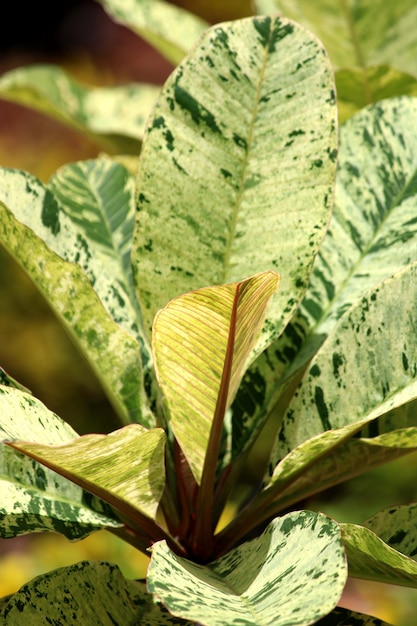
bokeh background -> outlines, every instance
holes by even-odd
[[[90,85],[108,85],[141,82],[163,84],[173,67],[145,42],[125,28],[114,23],[95,0],[60,0],[59,2],[9,3],[7,14],[2,16],[2,35],[0,39],[0,74],[16,67],[36,63],[57,63],[78,79]],[[27,387],[51,409],[68,421],[80,433],[102,431],[105,423],[107,432],[119,425],[97,381],[34,287],[19,268],[0,246],[0,366]],[[117,563],[128,578],[142,578],[146,572],[147,558],[108,533],[99,532],[80,542],[71,543],[56,535],[35,535],[0,541],[0,597],[12,593],[28,580],[41,573],[85,559],[109,560]],[[62,163],[96,157],[100,148],[85,137],[39,114],[17,105],[0,100],[0,165],[28,170],[45,182]],[[307,503],[307,508],[323,511],[341,521],[359,522],[383,507],[417,500],[416,469],[417,455],[411,455],[334,489]],[[379,617],[399,626],[417,626],[417,590],[352,580],[347,588],[341,604]],[[185,7],[212,23],[251,15],[250,0],[230,0],[225,3],[218,0],[180,0],[175,3]],[[256,465],[256,454],[252,461]]]

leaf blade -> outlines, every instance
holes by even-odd
[[[229,342],[229,333],[232,316],[236,314],[236,327],[232,361],[230,365],[230,382],[224,392],[226,409],[235,394],[255,340],[260,331],[269,299],[278,287],[280,277],[272,272],[266,272],[241,282],[201,289],[176,298],[156,315],[153,331],[153,348],[156,373],[168,407],[169,419],[175,435],[185,454],[197,481],[201,480],[205,453],[209,440],[223,378],[224,362]],[[221,426],[224,415],[219,415]]]
[[[233,625],[274,624],[283,626],[289,623],[302,624],[313,622],[332,610],[340,597],[345,581],[346,569],[344,554],[337,525],[327,518],[318,514],[304,511],[273,521],[260,537],[237,548],[224,557],[203,568],[176,556],[161,542],[154,546],[148,574],[148,589],[160,597],[174,615],[180,615],[208,626]],[[291,594],[291,588],[303,589],[303,595]],[[251,568],[246,567],[250,558]],[[312,576],[306,576],[307,569]],[[327,566],[322,567],[326,558]]]

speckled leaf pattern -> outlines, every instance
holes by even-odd
[[[366,527],[354,524],[341,523],[342,536],[345,547],[349,565],[349,575],[358,578],[417,588],[417,565],[416,561],[404,555],[388,545],[373,532]]]
[[[132,509],[137,510],[151,518],[155,518],[157,509],[165,483],[164,457],[165,443],[165,432],[161,429],[148,430],[137,424],[133,424],[106,435],[93,434],[79,437],[71,442],[53,447],[40,444],[16,441],[11,444],[14,448],[27,454],[78,484],[122,511],[129,505]]]
[[[178,294],[209,285],[238,281],[261,271],[274,270],[283,276],[279,295],[272,299],[258,349],[264,348],[284,327],[305,290],[313,259],[321,241],[330,216],[336,157],[336,144],[334,86],[328,60],[323,49],[316,40],[292,22],[264,17],[225,23],[207,31],[199,44],[169,78],[149,121],[139,164],[137,226],[132,256],[134,275],[146,325],[149,329],[155,312]]]
[[[139,346],[140,332],[138,312],[132,292],[128,253],[133,224],[132,179],[123,166],[106,159],[102,159],[67,166],[58,172],[50,182],[59,199],[33,176],[20,171],[1,169],[0,174],[1,181],[0,204],[0,241],[23,268],[49,302],[96,373],[120,417],[124,422],[137,421],[152,426],[153,422],[142,390],[142,360],[145,364],[149,361],[148,350],[143,340]]]
[[[0,447],[0,536],[4,538],[13,537],[31,532],[52,531],[62,534],[70,539],[81,538],[99,528],[121,526],[117,522],[92,510],[85,501],[83,491],[76,485],[3,444]],[[37,399],[15,389],[0,386],[0,440],[30,437],[45,444],[61,444],[72,440],[79,435],[73,429],[50,411]]]
[[[171,613],[196,621],[205,626],[258,626],[262,624],[274,624],[274,626],[303,625],[311,624],[332,610],[340,598],[346,579],[346,563],[338,525],[324,515],[305,511],[289,514],[273,521],[259,537],[236,548],[220,559],[204,567],[178,557],[162,542],[155,544],[148,573],[148,589],[164,603]]]
[[[205,21],[193,14],[164,0],[98,0],[113,19],[135,32],[148,42],[170,61],[174,64],[179,63],[205,29],[209,26]]]
[[[82,84],[75,80],[60,67],[52,65],[32,65],[11,70],[0,77],[0,98],[21,104],[41,112],[87,135],[108,151],[120,153],[137,153],[142,139],[146,120],[160,90],[157,86],[136,84],[107,87],[92,87]]]
[[[417,279],[417,262],[410,265],[364,294],[338,322],[311,362],[286,412],[278,441],[279,459],[302,442],[326,430],[365,420],[372,421],[417,398],[417,345],[416,341]],[[415,419],[411,414],[409,426],[415,426]],[[374,434],[378,434],[377,425]]]
[[[306,294],[300,309],[283,334],[257,361],[248,375],[252,390],[247,397],[243,396],[235,408],[236,414],[242,422],[275,409],[279,412],[274,417],[277,423],[282,417],[280,398],[287,388],[280,381],[291,378],[291,373],[306,365],[342,314],[359,298],[376,283],[390,276],[417,258],[417,158],[416,154],[417,132],[414,122],[417,112],[417,98],[400,98],[382,102],[361,112],[342,126],[340,133],[339,165],[334,210],[330,228],[317,255]]]
[[[272,508],[276,511],[320,491],[361,474],[377,466],[394,460],[417,450],[417,428],[403,428],[371,438],[352,437],[356,428],[352,425],[332,431],[327,431],[301,444],[285,457],[280,464],[276,467],[265,495],[274,491],[276,495]]]
[[[338,607],[327,616],[316,622],[316,626],[393,626],[378,618],[370,616],[343,608]]]
[[[279,464],[275,466],[276,460],[271,463],[270,473],[272,474],[265,487],[240,514],[218,535],[217,542],[222,549],[233,544],[237,537],[249,527],[258,525],[261,520],[268,520],[289,507],[315,494],[361,474],[381,464],[394,460],[417,450],[417,428],[402,428],[371,438],[358,437],[357,434],[364,423],[353,423],[338,429],[327,431],[303,442],[286,455]]]
[[[377,513],[362,524],[371,530],[390,546],[396,550],[416,560],[417,560],[417,532],[416,528],[417,510],[417,503],[413,504],[394,506]]]
[[[324,44],[335,68],[356,67],[360,68],[383,64],[387,64],[402,71],[417,75],[417,40],[414,29],[409,26],[417,22],[417,7],[414,0],[400,0],[394,3],[387,3],[382,0],[350,0],[350,2],[335,2],[331,0],[319,0],[313,3],[308,0],[254,0],[259,13],[277,12],[298,22],[316,34]]]
[[[116,565],[98,561],[94,562],[82,561],[82,562],[41,575],[25,585],[3,605],[0,616],[5,624],[12,624],[16,626],[43,626],[47,624],[68,624],[68,618],[74,624],[89,626],[139,625],[144,626],[191,626],[190,622],[173,617],[159,605],[154,603],[151,595],[147,593],[144,584],[125,579]]]
[[[224,392],[227,397],[226,410],[235,394],[252,348],[261,330],[268,302],[279,286],[279,276],[273,272],[265,272],[241,282],[200,289],[174,299],[155,316],[153,331],[153,350],[157,377],[165,399],[169,421],[196,479],[200,483],[206,450],[222,384],[224,374],[230,372],[230,379]],[[230,342],[233,347],[232,362],[227,363],[227,353]]]

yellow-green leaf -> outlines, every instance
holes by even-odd
[[[241,282],[206,288],[191,292],[173,300],[156,315],[153,332],[153,349],[158,379],[164,395],[171,425],[197,480],[200,481],[205,454],[220,392],[224,395],[224,410],[229,406],[234,396],[247,363],[248,358],[261,329],[269,299],[279,286],[279,276],[273,272],[264,272]],[[222,388],[222,377],[228,367],[229,381],[226,389]],[[227,362],[227,356],[231,356],[231,361]]]

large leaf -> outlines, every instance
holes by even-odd
[[[362,111],[341,127],[339,164],[334,211],[330,227],[315,261],[308,289],[299,311],[280,338],[259,358],[247,375],[249,384],[244,387],[244,393],[237,397],[234,409],[237,422],[253,419],[268,412],[274,413],[274,421],[278,425],[287,406],[286,393],[288,384],[290,396],[294,390],[291,386],[291,376],[299,368],[304,368],[343,313],[359,298],[377,282],[390,276],[417,258],[417,152],[417,132],[413,121],[417,114],[417,98],[401,98],[385,101]],[[393,309],[392,325],[396,325],[396,314]],[[329,364],[334,363],[331,353]],[[286,378],[290,382],[281,385]],[[340,369],[336,362],[334,370]],[[401,299],[408,298],[405,292]],[[359,390],[364,387],[360,381]]]
[[[86,501],[82,489],[71,482],[2,444],[0,448],[0,537],[7,538],[32,532],[53,531],[65,535],[68,539],[82,538],[98,528],[109,527],[117,528],[121,524],[106,516],[93,511]],[[15,389],[0,386],[0,440],[29,437],[46,444],[60,444],[73,440],[77,435],[73,429],[50,411],[38,400]]]
[[[213,427],[217,429],[217,436],[220,437],[225,412],[234,397],[250,353],[261,329],[269,299],[279,286],[279,276],[273,272],[266,272],[241,282],[200,289],[172,300],[155,318],[153,332],[153,350],[158,380],[164,395],[170,423],[197,481],[201,481],[206,452]],[[216,460],[219,443],[218,439],[213,451]]]
[[[365,521],[363,525],[371,530],[389,545],[398,551],[416,560],[417,550],[417,532],[416,528],[417,510],[417,503],[407,505],[403,505],[391,507],[380,512]]]
[[[382,0],[352,0],[348,3],[329,0],[319,0],[313,3],[308,0],[255,0],[256,9],[261,13],[278,11],[283,15],[295,20],[316,34],[324,44],[335,68],[356,67],[362,69],[372,65],[387,64],[402,71],[417,75],[417,38],[411,24],[415,24],[417,19],[417,7],[414,0],[399,0],[394,3],[387,3]]]
[[[417,563],[412,559],[399,552],[387,544],[368,528],[359,525],[342,523],[342,535],[348,559],[349,575],[358,578],[417,588]]]
[[[132,259],[139,298],[148,329],[156,311],[178,294],[208,285],[239,281],[255,273],[268,270],[279,271],[282,277],[280,296],[272,300],[258,348],[265,347],[284,327],[305,290],[313,259],[321,241],[330,215],[335,168],[336,147],[334,84],[328,61],[321,46],[307,33],[289,21],[264,17],[227,23],[211,28],[166,83],[149,123],[139,164],[138,183],[138,219]]]
[[[0,78],[0,97],[21,104],[39,111],[87,135],[108,151],[119,153],[131,152],[137,154],[143,135],[146,119],[160,91],[159,87],[151,85],[128,85],[108,87],[88,87],[73,79],[60,67],[51,65],[33,65],[9,71]]]
[[[135,512],[154,519],[165,483],[164,459],[165,441],[165,432],[161,429],[148,430],[137,424],[133,424],[106,435],[85,435],[65,444],[57,446],[47,446],[37,443],[30,443],[15,441],[9,443],[13,448],[23,452],[103,499],[120,511],[123,515],[135,520]]]
[[[279,11],[282,15],[294,19],[317,35],[323,43],[336,70],[336,80],[338,97],[339,121],[343,121],[358,109],[384,98],[402,95],[417,95],[417,40],[414,29],[409,27],[417,20],[417,9],[413,0],[400,0],[389,5],[382,0],[353,0],[349,3],[324,0],[312,3],[307,0],[254,0],[258,13],[272,13]]]
[[[133,225],[132,178],[124,167],[105,159],[66,166],[54,176],[50,185],[57,197],[30,174],[12,170],[1,169],[0,216],[0,242],[16,259],[51,305],[96,373],[122,420],[138,421],[152,426],[152,420],[142,389],[142,359],[149,362],[148,350],[142,340],[142,357],[138,342],[141,338],[139,313],[132,289],[128,256]]]
[[[25,585],[2,605],[1,617],[4,624],[42,626],[46,624],[61,624],[76,623],[85,626],[107,626],[137,624],[144,626],[192,626],[189,622],[173,617],[158,604],[154,603],[151,595],[147,593],[144,584],[125,579],[117,566],[108,563],[83,561],[74,565],[56,570],[40,576]]]
[[[321,432],[366,420],[370,421],[408,403],[417,398],[417,347],[416,336],[417,284],[417,263],[413,263],[364,294],[338,322],[310,364],[286,412],[279,436],[278,449],[279,459],[303,441]],[[415,413],[413,423],[407,425],[416,426]]]
[[[260,624],[272,624],[280,626],[312,624],[334,608],[341,595],[346,579],[346,566],[344,552],[337,524],[323,515],[301,510],[273,521],[259,537],[232,550],[225,556],[204,567],[176,556],[163,541],[153,547],[151,561],[148,572],[148,589],[158,597],[173,614],[196,621],[206,626],[221,626],[227,625],[254,626]]]
[[[208,25],[204,20],[189,12],[163,0],[98,0],[114,20],[129,28],[146,40],[170,61],[174,64],[179,63]]]

